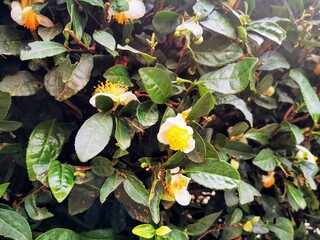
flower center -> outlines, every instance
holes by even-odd
[[[128,89],[127,88],[122,86],[120,82],[116,83],[112,83],[107,80],[105,83],[99,82],[98,86],[96,87],[95,88],[94,94],[97,93],[106,93],[111,94],[117,96],[119,96],[124,93],[128,91]]]
[[[129,22],[129,20],[125,15],[124,13],[120,13],[112,16],[114,20],[115,20],[120,24],[124,24]]]
[[[170,128],[167,135],[167,140],[169,145],[172,150],[176,150],[183,151],[187,147],[190,136],[187,130],[178,126],[174,126]]]
[[[32,30],[36,30],[36,29],[39,25],[39,21],[38,21],[36,12],[31,8],[33,7],[28,7],[24,8],[22,13],[22,17],[25,23],[24,26],[29,29]]]

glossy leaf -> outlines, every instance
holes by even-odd
[[[116,42],[113,36],[109,33],[103,30],[99,30],[99,31],[94,32],[93,36],[94,40],[103,46],[112,51],[114,51],[116,47]]]
[[[261,196],[261,195],[258,190],[257,191],[254,187],[247,183],[242,180],[240,180],[239,187],[238,186],[239,198],[239,203],[243,205],[248,203],[254,201],[254,196]]]
[[[187,154],[188,160],[189,158],[192,162],[199,163],[203,162],[206,155],[206,147],[204,141],[200,135],[197,131],[194,131],[193,137],[195,141],[195,147],[192,151]]]
[[[103,203],[109,195],[111,193],[123,182],[124,178],[122,177],[117,173],[113,173],[110,177],[108,177],[103,185],[100,190],[100,202]]]
[[[50,57],[66,52],[68,50],[61,44],[56,42],[40,41],[36,41],[28,44],[30,48],[30,50],[22,50],[20,56],[21,61],[27,60],[34,59],[39,59],[43,58]]]
[[[258,67],[256,68],[259,70],[265,70],[269,71],[282,68],[289,69],[290,67],[289,63],[288,62],[285,58],[284,56],[283,56],[279,53],[275,51],[266,51],[260,58],[259,56],[259,60],[257,64]]]
[[[118,44],[117,47],[117,49],[124,50],[137,54],[141,55],[145,60],[148,64],[149,64],[156,60],[156,58],[152,56],[150,56],[150,55],[135,49],[127,45],[123,46],[122,46]]]
[[[125,190],[131,199],[136,202],[145,206],[148,206],[148,202],[149,194],[142,182],[134,175],[128,172],[125,172],[127,178],[123,181],[123,185]]]
[[[38,176],[37,175],[34,169],[35,165],[46,165],[48,169],[51,162],[57,159],[61,151],[65,141],[65,137],[64,133],[59,124],[56,120],[49,120],[42,122],[35,127],[30,136],[30,137],[26,153],[26,161],[29,178],[32,181],[36,180]]]
[[[186,227],[187,233],[189,236],[199,236],[209,229],[217,219],[218,219],[222,212],[221,211],[219,212],[210,214],[198,220],[195,223],[187,225]]]
[[[155,234],[155,228],[150,224],[142,224],[137,226],[132,229],[132,233],[140,237],[148,239],[153,238],[153,237]]]
[[[294,142],[297,144],[299,144],[303,142],[304,141],[304,137],[299,127],[295,125],[288,122],[289,121],[284,121],[281,123],[281,127],[285,130],[287,130],[287,129],[293,134],[296,141]]]
[[[226,94],[242,92],[247,86],[251,78],[251,74],[254,67],[258,60],[257,58],[247,58],[240,62],[227,65],[227,66],[212,72],[206,73],[205,75],[201,76],[198,82],[205,86],[210,90],[215,91]]]
[[[124,86],[128,87],[132,87],[133,85],[131,82],[128,72],[126,67],[122,65],[115,65],[107,70],[103,75],[104,78],[113,83],[117,83],[119,82]]]
[[[159,116],[158,108],[156,104],[155,104],[151,101],[147,101],[142,103],[137,107],[137,109],[136,114],[139,121],[142,125],[147,127],[150,126],[154,125],[158,120]]]
[[[124,240],[127,238],[116,234],[113,230],[114,229],[96,229],[98,230],[93,230],[88,232],[82,233],[80,236],[81,240]]]
[[[272,171],[275,169],[276,165],[276,161],[273,155],[273,151],[270,149],[264,149],[259,152],[259,153],[255,158],[252,163],[260,168],[265,171]]]
[[[62,164],[58,161],[52,161],[50,165],[48,173],[48,182],[54,197],[56,198],[58,202],[61,202],[68,196],[74,185],[74,177],[73,175],[75,171],[74,167],[70,165],[66,164]]]
[[[163,35],[166,35],[174,31],[176,27],[180,24],[180,18],[178,13],[171,11],[161,11],[154,15],[152,22],[153,27],[156,32]]]
[[[253,158],[255,155],[251,146],[247,144],[240,142],[232,141],[234,142],[229,142],[223,147],[223,151],[226,153],[230,156],[236,157],[238,159],[243,159],[245,160]]]
[[[278,217],[276,221],[276,224],[272,225],[272,224],[267,225],[266,227],[272,232],[280,239],[293,240],[294,235],[294,231],[292,223],[289,219],[282,217]]]
[[[41,208],[37,207],[37,204],[36,199],[37,199],[36,195],[30,195],[26,200],[24,206],[25,204],[25,209],[28,214],[30,218],[37,221],[42,220],[53,217],[54,215],[46,208],[45,207]]]
[[[6,92],[10,93],[11,96],[28,96],[35,95],[42,87],[42,85],[38,77],[31,73],[27,71],[19,71],[19,72],[13,75],[4,77],[2,81],[0,83],[0,91]]]
[[[107,177],[111,176],[114,172],[115,170],[113,167],[113,163],[109,160],[106,158],[99,156],[97,157],[95,157],[91,162],[92,170],[95,175],[102,177]]]
[[[214,106],[214,99],[212,94],[208,92],[207,92],[196,102],[189,113],[187,117],[187,120],[192,120],[205,116],[207,116]]]
[[[172,85],[171,80],[167,73],[162,70],[158,68],[149,67],[147,68],[140,68],[139,71],[143,84],[147,92],[150,96],[151,100],[155,103],[159,104],[163,104],[172,94]]]
[[[75,139],[75,146],[76,152],[80,161],[86,162],[101,152],[109,142],[113,127],[113,121],[111,117],[108,113],[97,113],[91,117],[83,124],[79,130]]]
[[[299,86],[304,100],[308,110],[314,122],[317,123],[320,117],[320,103],[319,98],[311,86],[308,79],[307,79],[303,70],[299,69],[291,69],[289,75]]]
[[[66,239],[71,240],[80,240],[80,236],[78,234],[71,230],[62,228],[55,228],[53,229],[48,231],[44,233],[35,239],[36,240],[62,240]]]
[[[279,44],[283,43],[282,42],[286,37],[286,31],[275,22],[267,20],[256,20],[258,21],[253,21],[249,23],[248,24],[247,31],[253,31],[260,34],[265,37],[270,39],[271,40],[276,42]]]
[[[287,186],[288,194],[288,199],[290,204],[293,208],[296,212],[297,211],[300,209],[305,209],[305,208],[307,205],[305,200],[303,196],[303,193],[292,184],[290,182]]]
[[[208,188],[215,189],[230,189],[234,188],[238,185],[240,180],[240,176],[238,172],[232,166],[225,162],[214,160],[207,159],[202,163],[196,164],[192,164],[188,165],[184,171],[184,173],[198,183]]]
[[[124,150],[130,147],[131,143],[131,138],[129,132],[129,130],[125,123],[119,118],[116,118],[115,121],[116,124],[115,137],[120,148]]]
[[[77,5],[76,5],[74,0],[66,0],[67,5],[67,9],[71,19],[72,28],[75,35],[78,39],[82,39],[83,33],[83,28],[84,24],[83,23],[82,18],[79,13]]]
[[[16,240],[32,240],[32,236],[30,227],[28,223],[24,217],[17,213],[13,211],[2,209],[0,209],[0,236],[2,236]]]
[[[0,198],[1,198],[10,184],[9,182],[7,183],[0,184]]]

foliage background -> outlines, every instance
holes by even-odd
[[[319,0],[260,0],[219,2],[214,0],[144,1],[146,13],[143,17],[123,25],[108,17],[109,6],[119,10],[126,9],[126,1],[80,0],[51,0],[43,4],[34,4],[33,8],[50,18],[56,24],[50,28],[40,27],[34,32],[16,24],[10,17],[10,1],[0,2],[0,160],[1,164],[0,175],[0,235],[11,239],[134,239],[138,236],[165,239],[318,239],[319,222],[318,165],[297,157],[297,144],[306,147],[315,156],[319,155],[319,124],[320,23]],[[192,107],[187,124],[193,127],[196,146],[192,153],[175,152],[159,143],[156,136],[165,119]],[[96,86],[105,79],[126,85],[140,99],[112,111],[113,103],[110,98],[101,98],[100,113],[88,103]],[[188,189],[194,198],[188,206],[161,200],[161,194],[165,192],[170,169],[178,166],[192,179]],[[275,184],[266,189],[260,179],[269,172],[275,174]]]

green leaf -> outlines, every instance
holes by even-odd
[[[2,209],[0,209],[0,236],[2,236],[16,240],[32,240],[32,236],[30,227],[28,223],[24,217],[17,213],[13,211]]]
[[[200,20],[202,20],[208,16],[213,10],[215,6],[214,5],[210,0],[198,0],[196,4],[193,7],[194,14],[195,13],[199,12],[201,14],[200,16]]]
[[[81,2],[85,2],[90,4],[91,5],[100,7],[104,9],[104,4],[103,0],[80,0]]]
[[[102,177],[107,177],[111,176],[114,172],[115,170],[111,161],[106,158],[99,156],[97,157],[95,157],[91,162],[92,170],[95,175]]]
[[[74,240],[80,240],[80,236],[72,230],[60,228],[55,228],[53,229],[48,231],[44,233],[35,239],[36,240]]]
[[[103,185],[100,190],[100,201],[101,203],[105,202],[106,199],[109,195],[111,193],[123,182],[124,178],[119,175],[119,174],[115,172],[109,177],[108,177]]]
[[[232,43],[230,44],[215,44],[214,42],[210,41],[204,41],[202,44],[198,45],[192,45],[191,47],[194,53],[195,59],[198,63],[208,66],[215,67],[220,67],[233,62],[237,60],[241,57],[243,53],[241,48],[237,45]]]
[[[260,58],[259,56],[259,60],[257,64],[257,70],[262,70],[269,71],[282,68],[289,69],[290,67],[290,65],[283,55],[275,51],[266,51]]]
[[[289,121],[284,121],[282,122],[281,123],[281,127],[286,130],[288,130],[292,133],[295,138],[296,142],[296,144],[300,144],[301,143],[304,141],[304,137],[299,127],[295,125],[288,122]]]
[[[59,203],[61,202],[68,196],[74,185],[74,174],[75,170],[73,166],[66,164],[62,164],[58,161],[52,161],[49,168],[48,175],[48,180],[51,191]]]
[[[301,69],[291,69],[289,73],[290,78],[292,78],[299,86],[304,100],[308,110],[314,122],[317,123],[320,117],[320,102],[318,97],[316,93],[311,86],[308,79],[307,78],[304,71]]]
[[[168,11],[163,11],[159,12],[153,17],[152,24],[155,31],[156,32],[162,35],[166,35],[174,31],[176,28],[180,23],[180,16],[176,12]]]
[[[156,174],[159,173],[160,167],[159,165],[159,168],[156,169],[153,176],[152,185],[150,192],[149,199],[149,207],[152,217],[153,222],[157,224],[160,222],[161,218],[160,210],[160,206],[161,196],[163,192],[163,188],[162,184],[157,177]]]
[[[131,139],[128,127],[126,125],[120,118],[115,118],[116,127],[115,134],[115,139],[117,140],[117,144],[118,142],[120,148],[124,150],[130,147],[131,143]]]
[[[274,232],[278,239],[294,240],[293,239],[294,235],[294,231],[292,223],[289,219],[282,217],[278,217],[276,221],[276,224],[270,224],[265,226],[272,232]]]
[[[132,200],[145,206],[148,206],[149,193],[141,181],[134,175],[127,171],[123,173],[125,173],[127,178],[123,181],[123,185],[126,192]]]
[[[55,25],[54,26],[49,28],[45,27],[39,27],[38,29],[38,33],[40,37],[41,37],[43,41],[51,41],[53,39],[63,31],[63,26],[59,23]]]
[[[200,77],[198,83],[202,84],[212,91],[216,91],[224,94],[237,93],[243,91],[247,86],[251,78],[252,71],[258,60],[257,58],[245,58],[244,60],[238,63],[230,64],[222,68],[215,71],[210,72]]]
[[[59,101],[62,101],[69,97],[73,96],[85,86],[89,80],[91,71],[93,67],[93,57],[87,54],[82,56],[79,63],[71,64],[69,57],[65,58],[59,58],[57,63],[58,67],[53,70],[49,71],[45,76],[44,82],[46,90]]]
[[[146,127],[154,125],[158,120],[159,118],[159,114],[157,104],[155,104],[151,101],[147,101],[142,103],[137,107],[136,114],[138,119],[141,124]]]
[[[113,83],[117,83],[120,82],[123,86],[128,87],[132,87],[133,85],[131,82],[130,77],[129,75],[126,67],[120,64],[118,65],[116,65],[108,69],[103,75],[104,78]]]
[[[275,169],[276,165],[276,161],[273,155],[273,151],[272,150],[267,148],[260,151],[259,153],[252,162],[253,164],[257,166],[261,169],[265,171],[272,171]]]
[[[210,214],[198,220],[195,223],[187,225],[186,227],[187,233],[189,236],[198,236],[202,234],[210,228],[213,224],[219,217],[221,215],[222,211],[219,212]]]
[[[211,93],[207,92],[196,102],[189,113],[187,117],[187,120],[194,120],[201,117],[206,116],[207,116],[214,106],[214,98],[212,94]]]
[[[186,155],[182,152],[178,151],[168,159],[163,165],[163,167],[168,169],[172,169],[176,167],[181,166],[183,163],[187,161]]]
[[[139,71],[143,84],[152,101],[158,104],[163,104],[168,98],[172,96],[172,89],[173,91],[172,83],[170,78],[166,72],[158,68],[150,67],[146,67],[148,68],[140,68]]]
[[[28,35],[26,31],[21,31],[15,28],[13,28],[9,26],[4,25],[0,25],[0,55],[19,55],[22,49],[24,49],[31,40],[29,38],[29,33]]]
[[[10,93],[11,96],[29,96],[34,95],[42,88],[42,84],[37,76],[27,71],[19,71],[19,72],[13,75],[4,77],[0,83],[0,91],[6,92]]]
[[[253,158],[255,155],[251,146],[241,142],[234,141],[230,142],[227,142],[223,148],[223,151],[229,155],[230,156],[236,157],[238,159],[243,159],[245,160]]]
[[[308,184],[310,185],[311,189],[316,190],[317,188],[317,186],[313,178],[317,173],[319,170],[319,169],[315,164],[308,162],[304,160],[303,159],[300,163],[299,161],[299,166],[301,170],[302,171],[304,176],[307,180]]]
[[[278,105],[277,104],[276,100],[274,98],[257,93],[251,96],[252,101],[253,101],[258,105],[264,108],[269,109],[276,109]]]
[[[107,113],[97,113],[88,119],[85,122],[81,127],[78,132],[75,139],[75,149],[78,157],[81,162],[86,162],[95,156],[102,151],[109,142],[110,138],[113,128],[113,121],[111,116]]]
[[[84,233],[82,233],[80,237],[81,239],[82,240],[124,240],[127,238],[115,234],[115,232],[111,229],[96,229],[98,230],[94,230]]]
[[[230,225],[236,224],[236,223],[240,222],[243,216],[243,213],[241,209],[237,208],[233,211],[233,212],[230,219],[229,224]],[[241,185],[242,180],[240,183]]]
[[[250,124],[252,127],[253,123],[253,116],[251,112],[249,110],[246,104],[246,102],[234,95],[228,94],[215,94],[215,104],[218,105],[225,104],[229,104],[234,106],[242,112],[247,120]]]
[[[203,163],[197,164],[195,163],[188,165],[184,171],[185,174],[201,185],[211,189],[230,189],[234,188],[238,185],[240,180],[240,176],[237,170],[233,168],[230,164],[221,161],[215,160],[206,159]]]
[[[109,97],[104,95],[100,95],[95,98],[95,104],[98,109],[104,111],[102,112],[106,112],[113,108],[115,105],[114,101]]]
[[[150,55],[143,52],[137,50],[127,45],[123,46],[122,46],[118,44],[117,47],[117,49],[129,51],[133,53],[141,55],[146,61],[148,65],[149,64],[156,60],[156,58]]]
[[[22,123],[14,121],[12,121],[0,120],[0,131],[13,131],[21,127]]]
[[[215,32],[225,36],[232,39],[236,39],[236,33],[234,28],[231,24],[228,18],[227,18],[222,14],[217,11],[213,11],[206,19],[200,22],[200,24],[209,29]]]
[[[261,196],[261,195],[254,187],[247,183],[242,180],[240,180],[239,187],[238,186],[239,198],[239,203],[243,205],[248,203],[254,201],[254,196]]]
[[[67,9],[71,19],[71,22],[73,30],[74,33],[77,38],[77,39],[81,40],[83,35],[83,26],[86,24],[84,24],[82,19],[83,19],[79,13],[77,6],[74,2],[73,0],[66,0],[67,5]]]
[[[305,209],[307,204],[303,196],[302,192],[293,185],[294,184],[288,183],[287,187],[288,193],[288,199],[290,204],[293,208],[296,212],[297,211],[300,209]]]
[[[247,27],[246,29],[249,33],[249,31],[253,31],[260,34],[265,37],[270,39],[271,40],[276,42],[279,44],[283,43],[282,42],[286,37],[286,31],[275,22],[267,20],[256,20],[258,21],[253,21],[249,22]]]
[[[6,116],[10,107],[11,103],[11,97],[9,93],[0,91],[0,120],[3,120]]]
[[[3,196],[7,188],[10,184],[9,182],[7,183],[0,184],[0,198]]]
[[[23,61],[33,59],[39,59],[54,56],[62,53],[67,51],[67,49],[61,44],[56,42],[40,41],[36,41],[28,44],[30,48],[30,50],[22,50],[20,55],[20,59]]]
[[[37,204],[36,199],[37,199],[36,195],[31,195],[27,197],[27,198],[24,205],[25,205],[25,209],[28,214],[30,218],[37,221],[42,220],[53,217],[54,215],[46,208],[45,207],[41,208],[37,207]]]
[[[194,130],[193,139],[194,137],[195,143],[195,147],[192,151],[187,154],[188,159],[196,163],[200,163],[203,162],[206,155],[206,147],[203,139],[198,132]]]
[[[240,122],[238,123],[231,128],[231,132],[230,133],[228,128],[228,132],[230,137],[237,136],[238,136],[242,134],[247,131],[247,130],[249,127],[247,123],[245,122]]]
[[[125,0],[110,0],[111,6],[113,10],[117,12],[121,12],[128,11],[129,9],[129,5],[127,1]]]
[[[114,51],[116,47],[116,42],[113,36],[109,33],[103,30],[99,30],[99,31],[94,32],[93,36],[94,40],[103,46],[112,51]]]
[[[133,228],[132,233],[140,237],[142,237],[148,239],[153,238],[153,237],[155,234],[155,228],[150,224],[142,224]]]
[[[264,145],[268,143],[268,141],[271,137],[271,135],[255,129],[249,129],[243,136],[244,138],[248,138],[249,139],[254,140]]]
[[[30,136],[30,137],[26,153],[26,161],[29,178],[32,181],[37,180],[37,175],[34,169],[34,165],[46,165],[48,168],[50,163],[54,160],[56,160],[60,153],[65,142],[65,136],[63,131],[59,124],[56,120],[49,120],[42,122],[35,127]]]

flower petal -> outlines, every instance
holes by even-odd
[[[184,150],[183,152],[187,154],[188,153],[194,150],[195,146],[195,140],[191,137],[188,142],[187,145],[187,146]]]
[[[46,27],[50,27],[54,26],[54,23],[47,17],[41,14],[37,14],[37,18],[40,24],[41,25]]]
[[[189,205],[189,204],[191,200],[191,196],[187,189],[185,188],[184,188],[180,190],[175,190],[174,193],[175,198],[178,203],[183,206],[185,206]]]
[[[14,21],[20,25],[24,25],[24,22],[22,18],[22,9],[20,3],[16,1],[13,1],[11,6],[12,8],[11,13],[11,17]]]
[[[132,1],[128,1],[129,6],[129,10],[125,12],[124,13],[127,18],[132,19],[138,19],[144,16],[146,11],[146,9],[144,3],[140,0],[130,0]]]
[[[121,94],[120,93],[119,100],[120,98],[120,103],[121,105],[125,105],[129,103],[129,102],[133,100],[136,101],[140,101],[137,98],[137,96],[131,92],[126,92]]]

